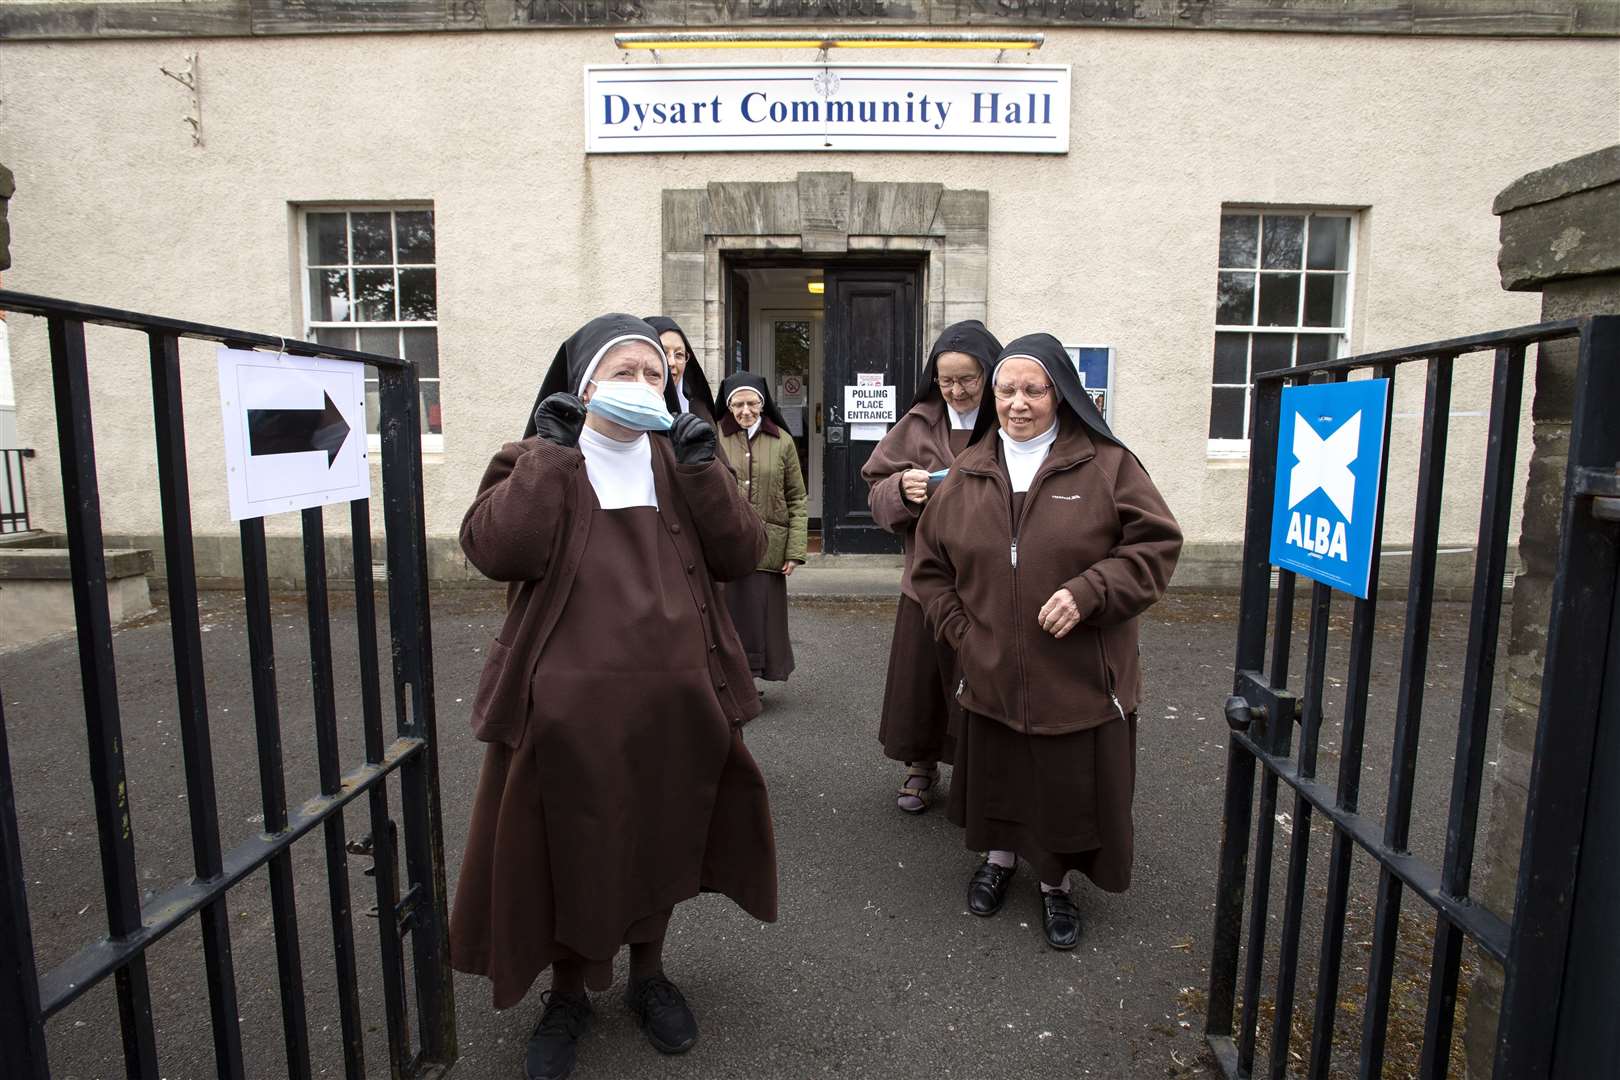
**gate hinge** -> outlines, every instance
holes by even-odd
[[[1575,472],[1574,483],[1576,496],[1590,496],[1592,500],[1592,515],[1602,521],[1620,522],[1620,464],[1610,468],[1580,467]]]

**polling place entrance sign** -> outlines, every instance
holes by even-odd
[[[1375,538],[1389,381],[1385,378],[1284,388],[1281,395],[1281,413],[1270,556],[1271,564],[1366,599]]]
[[[370,477],[365,428],[364,365],[355,363],[220,347],[217,357],[231,519],[238,520],[370,497]]]
[[[730,151],[936,151],[1066,154],[1070,119],[1070,68],[1066,65],[983,64],[968,65],[826,64],[736,65],[617,65],[585,67],[586,149],[592,153]]]

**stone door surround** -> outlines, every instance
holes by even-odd
[[[923,341],[932,342],[945,326],[962,319],[986,319],[988,287],[988,191],[946,189],[939,183],[861,182],[848,172],[800,172],[794,180],[775,182],[712,182],[702,189],[665,189],[662,199],[662,311],[685,329],[711,381],[717,383],[724,353],[722,255],[796,255],[835,258],[845,255],[913,254],[925,256]]]

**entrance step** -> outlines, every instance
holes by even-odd
[[[903,558],[899,555],[835,555],[813,554],[788,579],[788,591],[791,598],[799,600],[892,599],[898,597]]]
[[[0,537],[0,649],[14,648],[76,630],[69,555],[66,536],[34,530]],[[105,549],[109,616],[114,627],[152,612],[147,576],[155,564],[150,549]]]

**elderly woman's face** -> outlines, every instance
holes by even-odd
[[[746,429],[759,420],[762,407],[762,398],[756,391],[744,389],[736,392],[729,397],[728,406],[733,417],[739,426]]]
[[[669,368],[669,376],[675,383],[679,384],[687,363],[691,358],[687,353],[685,343],[680,332],[668,330],[660,333],[660,340],[663,345]]]
[[[1015,357],[1003,363],[996,375],[993,391],[1000,425],[1012,440],[1021,442],[1045,432],[1051,427],[1057,406],[1057,394],[1042,366],[1031,358]]]
[[[615,346],[602,358],[583,393],[583,400],[588,403],[594,394],[596,384],[610,382],[643,382],[662,395],[665,382],[664,357],[649,344],[639,341],[630,341]]]
[[[950,351],[940,354],[937,360],[935,381],[947,403],[959,413],[967,413],[979,405],[984,391],[984,379],[982,370],[977,360],[965,353]]]

